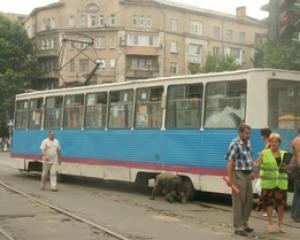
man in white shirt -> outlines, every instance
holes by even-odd
[[[49,131],[48,136],[48,138],[44,139],[41,144],[40,148],[42,153],[43,167],[42,175],[41,180],[41,189],[44,190],[49,172],[50,172],[50,180],[51,190],[54,191],[59,191],[56,187],[57,183],[57,167],[59,163],[60,165],[60,151],[61,149],[59,141],[55,138],[55,134],[53,131]]]

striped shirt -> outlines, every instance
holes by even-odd
[[[251,144],[249,139],[246,144],[243,140],[241,140],[239,136],[232,140],[232,141],[229,146],[228,150],[225,156],[225,158],[228,162],[231,158],[234,162],[235,170],[240,171],[252,171],[254,166],[254,162],[252,156],[252,149]]]

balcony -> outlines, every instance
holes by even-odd
[[[37,78],[40,79],[58,79],[58,73],[53,71],[54,72],[44,72],[38,75]]]
[[[138,70],[128,69],[126,72],[126,78],[135,79],[140,79],[155,78],[159,76],[159,74],[158,70]]]
[[[140,47],[136,46],[130,47],[132,46],[127,46],[126,49],[126,54],[129,55],[134,55],[151,56],[158,56],[160,55],[160,51],[161,49],[157,47]]]
[[[59,55],[59,51],[56,49],[50,49],[46,50],[40,50],[36,51],[36,55],[38,58],[47,57],[58,57]]]

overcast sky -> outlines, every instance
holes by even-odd
[[[264,4],[268,2],[268,0],[171,0],[173,1],[192,5],[197,6],[204,8],[213,9],[219,11],[226,12],[231,14],[235,14],[235,8],[239,6],[247,6],[247,15],[260,19],[266,17],[266,13],[260,11],[260,7]],[[17,13],[28,14],[33,10],[33,8],[39,7],[50,3],[57,2],[57,0],[0,0],[0,11],[7,12]]]

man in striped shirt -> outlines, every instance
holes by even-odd
[[[253,204],[252,174],[254,163],[252,156],[252,149],[250,141],[251,127],[245,124],[241,124],[239,128],[239,135],[230,143],[229,148],[227,152],[225,157],[227,161],[227,171],[230,182],[234,184],[239,188],[240,192],[238,193],[232,192],[233,217],[233,221],[235,229],[235,234],[246,237],[250,233],[254,230],[248,226],[248,219],[249,219]]]

